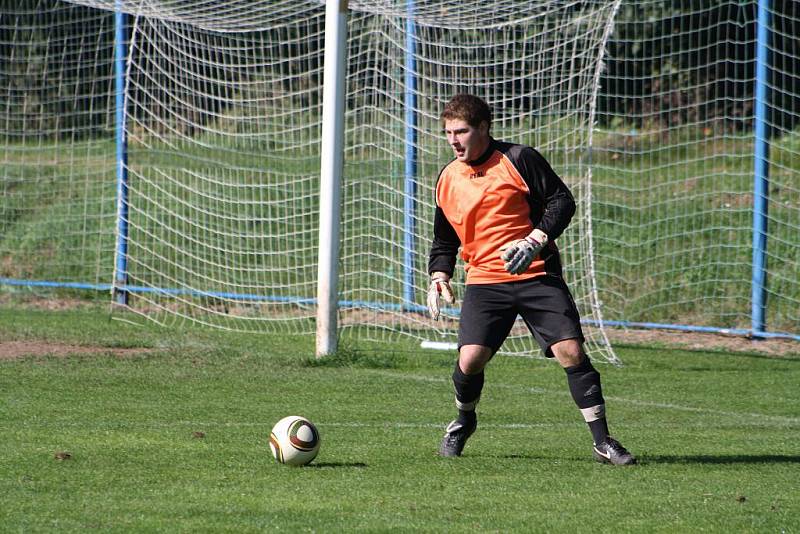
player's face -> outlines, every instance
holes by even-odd
[[[445,128],[444,128],[448,143],[452,147],[456,159],[463,162],[469,162],[478,159],[485,151],[489,144],[488,125],[484,121],[477,127],[472,126],[462,119],[451,119],[445,121]]]

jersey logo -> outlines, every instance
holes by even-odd
[[[486,172],[484,170],[480,170],[470,174],[469,177],[471,179],[475,179],[480,178],[486,176]]]

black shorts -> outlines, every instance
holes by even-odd
[[[458,346],[473,344],[491,347],[494,354],[499,349],[511,331],[517,316],[521,316],[547,357],[553,357],[550,347],[557,342],[568,339],[584,340],[578,312],[571,294],[562,278],[555,276],[547,275],[517,282],[467,285],[461,310]]]

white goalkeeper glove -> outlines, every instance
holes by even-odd
[[[548,236],[540,230],[536,229],[523,239],[516,240],[501,247],[501,259],[505,262],[504,267],[510,274],[521,274],[526,271],[548,242]]]
[[[435,272],[431,274],[431,280],[427,297],[427,305],[430,316],[434,320],[438,320],[440,313],[440,306],[439,301],[440,297],[450,304],[455,304],[455,298],[454,293],[450,284],[450,277],[446,273],[440,272]]]

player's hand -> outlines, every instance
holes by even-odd
[[[535,230],[524,238],[512,242],[506,245],[501,248],[501,259],[505,262],[504,267],[510,274],[519,274],[524,273],[546,245],[548,241],[547,235],[540,230]]]
[[[434,272],[431,276],[431,280],[427,297],[427,305],[430,316],[434,320],[438,320],[440,313],[440,308],[439,299],[441,298],[449,304],[455,304],[455,298],[454,293],[450,284],[450,277],[446,273],[440,272]]]

